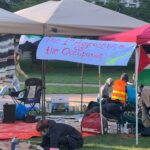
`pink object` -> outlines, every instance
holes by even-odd
[[[57,148],[51,148],[48,150],[60,150]]]
[[[113,41],[128,42],[136,42],[138,44],[150,44],[150,24],[147,24],[138,28],[133,29],[128,31],[115,34],[108,35],[106,36],[99,37],[100,40],[109,40]]]

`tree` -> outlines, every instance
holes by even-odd
[[[138,18],[147,22],[150,22],[150,0],[140,0],[140,6],[138,10],[137,9]]]
[[[120,0],[115,0],[111,1],[107,3],[106,3],[105,7],[106,7],[113,10],[120,12],[123,8],[124,7],[120,2]]]
[[[0,0],[0,8],[2,8],[8,10],[10,9],[10,7],[8,3],[4,0]]]
[[[104,6],[104,4],[99,2],[96,0],[95,0],[95,4],[105,7],[109,9],[111,9],[118,12],[122,13],[135,18],[148,22],[150,22],[150,0],[139,0],[140,2],[140,6],[139,8],[133,7],[135,8],[131,7],[125,7],[122,3],[121,5],[120,0],[112,0],[107,3]],[[88,1],[90,0],[85,0]]]

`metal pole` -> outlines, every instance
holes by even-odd
[[[43,86],[42,93],[42,120],[46,119],[45,118],[45,113],[46,115],[45,110],[45,62],[46,61],[42,60],[42,88]]]
[[[45,62],[46,61],[42,60],[42,88],[43,86],[42,93],[42,120],[46,119],[45,118],[46,113],[45,108],[45,87],[46,89],[45,84]],[[45,32],[46,30],[46,26],[47,25],[43,24],[43,36],[46,36]]]
[[[83,80],[84,68],[84,64],[82,64],[81,69],[81,114],[83,111],[82,107],[83,103]]]
[[[138,52],[140,49],[140,48],[139,46],[136,50],[135,55],[135,63],[136,61],[135,66],[135,83],[136,97],[136,145],[138,145],[138,93],[137,95],[138,91],[138,67],[139,59]]]
[[[99,83],[99,99],[100,113],[100,118],[101,132],[102,136],[103,134],[103,122],[102,115],[103,117],[102,112],[101,98],[101,68],[99,65],[98,69]]]

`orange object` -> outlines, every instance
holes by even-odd
[[[27,123],[19,121],[18,122],[6,124],[7,123],[0,123],[0,140],[2,140],[11,139],[15,137],[22,140],[29,139],[29,138],[39,136],[37,137],[41,136],[39,132],[36,131],[36,124],[38,123]]]
[[[114,100],[118,100],[122,103],[124,104],[125,103],[127,98],[126,87],[126,82],[122,80],[116,80],[114,83],[112,94],[112,95],[111,99]]]

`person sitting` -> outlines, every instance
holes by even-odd
[[[56,123],[55,121],[51,120],[39,120],[36,126],[37,131],[41,132],[42,136],[42,144],[41,142],[40,146],[45,149],[43,150],[48,150],[52,149],[52,148],[57,150],[57,148],[61,149],[62,148],[67,148],[68,150],[72,150],[76,148],[81,148],[83,145],[83,141],[82,136],[79,131],[76,130],[76,129],[69,125],[61,123]]]
[[[125,110],[124,107],[125,102],[126,104],[127,97],[126,88],[126,84],[128,80],[128,75],[125,73],[123,73],[120,78],[121,79],[116,80],[114,83],[112,93],[111,99],[110,101],[106,101],[103,105],[102,103],[102,109],[103,115],[107,118],[119,120],[122,119],[119,117],[121,117]]]
[[[114,81],[113,80],[112,78],[108,78],[105,82],[105,84],[101,86],[101,91],[100,89],[101,94],[101,98],[104,100],[110,100],[111,99],[109,94],[109,90],[112,86]]]
[[[150,89],[148,88],[144,88],[141,93],[141,95],[139,99],[139,106],[140,110],[142,113],[142,122],[145,128],[146,127],[150,127]]]
[[[111,88],[113,84],[113,79],[112,78],[108,78],[105,83],[105,84],[101,86],[100,95],[101,93],[102,106],[105,102],[110,100],[109,92],[109,88]],[[86,114],[89,114],[93,112],[98,112],[99,114],[100,108],[99,104],[100,98],[99,94],[97,97],[97,102],[91,101],[88,105],[86,112]]]
[[[103,98],[107,98],[105,99],[110,98],[109,93],[109,88],[111,88],[113,84],[113,79],[112,78],[108,78],[105,83],[105,84],[101,86],[101,97]]]

